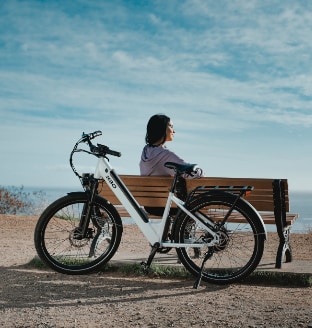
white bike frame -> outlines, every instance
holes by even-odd
[[[94,175],[95,179],[104,179],[107,184],[134,221],[136,223],[151,245],[159,243],[159,247],[169,247],[173,248],[186,247],[199,248],[212,246],[219,242],[219,236],[209,228],[208,220],[203,215],[201,218],[203,222],[207,222],[207,225],[203,225],[201,221],[184,207],[184,202],[175,196],[173,192],[169,191],[168,197],[162,218],[154,220],[149,219],[148,215],[138,203],[105,157],[99,157],[97,163]],[[201,227],[208,231],[212,238],[211,242],[203,243],[175,243],[168,241],[162,241],[163,232],[165,228],[172,202],[176,204],[179,208],[195,221],[199,227]]]

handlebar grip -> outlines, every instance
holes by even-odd
[[[107,154],[113,155],[111,156],[121,157],[121,153],[120,152],[108,149],[107,152]]]
[[[93,146],[95,147],[91,150],[94,152],[96,152],[104,156],[106,155],[110,155],[118,157],[121,157],[121,153],[117,151],[112,150],[107,146],[101,144],[97,144],[97,147]]]

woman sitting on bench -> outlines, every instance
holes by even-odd
[[[181,164],[185,164],[187,163],[173,152],[166,148],[165,143],[173,140],[175,133],[172,122],[168,116],[161,114],[155,114],[149,120],[147,126],[145,140],[146,144],[143,149],[140,162],[140,174],[144,176],[173,176],[174,174],[173,170],[163,166],[167,162],[173,162]],[[162,216],[163,211],[163,207],[145,207],[146,211],[154,215]],[[193,176],[185,175],[184,178],[198,178],[203,176],[203,170],[199,169]]]

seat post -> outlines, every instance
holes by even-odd
[[[170,192],[174,193],[175,192],[175,188],[179,177],[181,174],[175,170],[175,174],[170,188]]]

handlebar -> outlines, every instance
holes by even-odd
[[[83,177],[78,174],[78,173],[73,164],[73,154],[76,152],[85,152],[89,154],[93,155],[97,157],[105,157],[108,155],[116,156],[117,157],[121,157],[121,153],[117,151],[111,149],[107,146],[101,144],[97,144],[96,147],[91,141],[91,140],[97,137],[102,135],[102,132],[98,130],[91,133],[82,133],[82,137],[78,140],[73,149],[70,156],[70,165],[74,173],[81,179]],[[78,149],[78,145],[81,143],[87,143],[90,149],[90,151],[89,151],[82,149]]]

